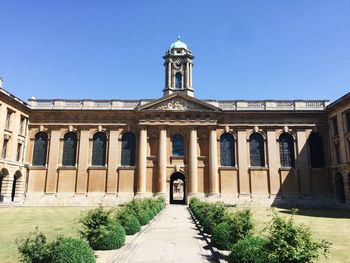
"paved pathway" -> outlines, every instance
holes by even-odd
[[[179,205],[169,205],[157,219],[126,247],[125,251],[116,258],[113,262],[132,263],[181,263],[195,263],[214,262],[210,251],[207,247],[207,244],[203,240],[191,218],[187,206]]]

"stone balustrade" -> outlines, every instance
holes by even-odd
[[[283,100],[279,101],[275,100],[204,100],[202,101],[219,108],[224,111],[287,111],[312,110],[321,111],[325,110],[330,101],[323,100]],[[65,100],[55,99],[51,100],[39,99],[29,99],[28,104],[33,109],[87,109],[98,110],[102,109],[129,110],[133,110],[140,106],[156,100]]]

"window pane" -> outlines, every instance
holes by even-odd
[[[177,134],[173,136],[173,144],[172,155],[177,156],[184,156],[184,141],[182,136],[178,134]]]
[[[2,154],[2,158],[5,159],[6,159],[7,152],[7,148],[8,140],[6,139],[4,139],[3,143]]]
[[[262,136],[258,133],[253,133],[250,137],[250,158],[251,166],[257,166],[261,167],[265,166],[264,153],[264,140]]]
[[[350,131],[350,112],[347,112],[345,115],[346,123],[347,131]]]
[[[122,138],[122,148],[121,161],[121,165],[126,166],[135,166],[135,154],[136,138],[134,134],[129,132],[127,133],[125,133]]]
[[[76,162],[76,151],[77,141],[77,137],[75,133],[69,132],[71,133],[66,133],[64,137],[64,143],[63,152],[62,165],[65,166],[75,166]]]
[[[338,127],[337,118],[335,117],[333,118],[332,119],[333,133],[334,136],[338,135]]]
[[[280,148],[280,156],[281,166],[284,167],[293,167],[295,166],[294,151],[294,144],[293,139],[291,135],[287,133],[282,133],[279,140],[280,140],[280,144],[279,142]]]
[[[92,165],[95,166],[103,166],[105,165],[106,153],[106,136],[105,134],[100,132],[101,133],[96,133],[93,138],[93,144],[92,161]]]
[[[32,164],[35,166],[45,166],[46,162],[47,146],[48,137],[46,133],[40,132],[36,134],[35,138],[33,155],[33,159]]]
[[[225,133],[221,135],[220,140],[220,162],[221,166],[235,166],[234,145],[234,139],[232,135],[228,133]]]
[[[311,133],[310,137],[309,138],[310,156],[311,162],[311,167],[316,168],[325,167],[324,154],[323,139],[319,133]]]
[[[182,74],[178,72],[175,74],[175,82],[176,80],[175,86],[177,89],[181,89],[182,87]]]

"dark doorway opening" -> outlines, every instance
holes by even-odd
[[[336,173],[335,178],[335,190],[336,198],[339,202],[344,203],[345,203],[345,191],[344,186],[343,177],[341,173]]]
[[[186,190],[185,176],[181,173],[177,172],[173,174],[172,173],[170,180],[170,204],[185,204],[186,196]]]

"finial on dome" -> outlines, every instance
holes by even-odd
[[[180,41],[181,38],[179,34],[177,37],[178,42],[179,41]]]

